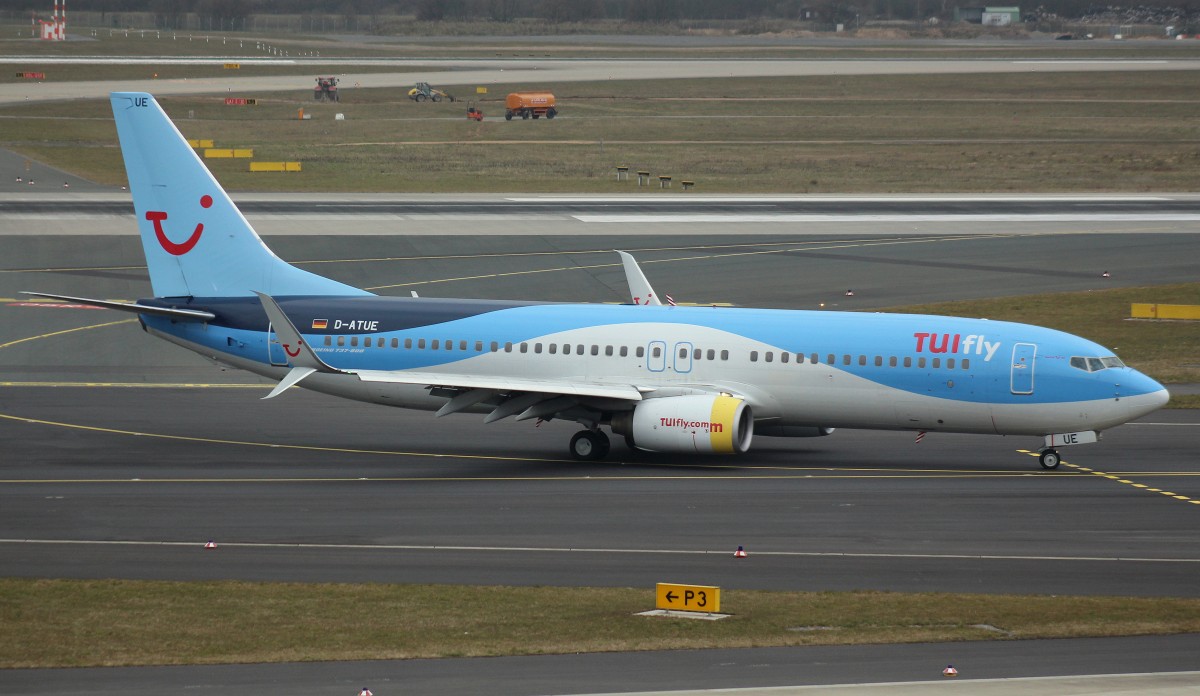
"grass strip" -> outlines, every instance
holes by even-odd
[[[1200,82],[1181,81],[1178,71],[1127,73],[1067,73],[1032,75],[913,75],[580,82],[537,86],[557,94],[561,119],[503,120],[503,95],[530,85],[494,84],[476,103],[487,115],[482,123],[466,120],[464,103],[416,104],[399,88],[356,88],[343,82],[341,104],[317,104],[312,101],[311,78],[279,78],[282,91],[237,95],[259,99],[255,107],[226,107],[221,96],[163,98],[162,103],[188,138],[217,140],[220,147],[254,148],[257,160],[303,162],[303,171],[286,175],[250,173],[245,161],[213,160],[208,165],[229,190],[428,192],[564,192],[610,194],[639,192],[635,183],[615,181],[616,165],[698,182],[696,191],[712,192],[1175,191],[1194,191],[1200,144],[1197,131]],[[109,105],[103,100],[72,101],[0,107],[0,145],[106,185],[120,186],[124,177]],[[647,195],[683,195],[677,187],[668,191],[640,189]],[[463,98],[477,96],[466,86],[449,88]],[[301,107],[311,120],[297,119]]]
[[[1131,303],[1154,303],[1200,305],[1200,282],[1067,293],[1059,293],[893,307],[881,311],[893,312],[976,317],[1033,324],[1057,329],[1085,337],[1113,350],[1128,364],[1164,383],[1200,383],[1200,321],[1154,321],[1130,319]],[[1171,407],[1194,408],[1200,406],[1196,397],[1173,397]]]
[[[978,640],[1164,634],[1200,631],[1200,599],[981,595],[936,593],[726,591],[722,608],[734,616],[717,622],[641,617],[634,614],[654,607],[653,589],[207,582],[0,579],[0,668],[233,663],[515,655],[583,652]]]

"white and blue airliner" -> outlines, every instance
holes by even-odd
[[[841,428],[1036,436],[1044,439],[1039,461],[1047,470],[1059,466],[1058,446],[1095,442],[1100,432],[1162,408],[1170,396],[1162,385],[1126,365],[1108,349],[1084,338],[1037,326],[977,319],[915,315],[659,305],[632,257],[622,254],[635,302],[617,305],[378,296],[291,266],[270,251],[150,94],[112,93],[111,101],[154,296],[135,304],[30,293],[137,313],[146,332],[225,364],[279,381],[268,399],[295,385],[350,399],[446,414],[482,414],[484,424],[505,418],[577,421],[583,428],[570,440],[569,452],[578,459],[600,459],[609,452],[607,429],[638,450],[683,453],[746,453],[755,437],[819,437]]]

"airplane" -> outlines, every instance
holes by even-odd
[[[663,305],[630,254],[621,253],[634,302],[619,305],[379,296],[289,265],[266,246],[150,93],[113,92],[111,102],[154,297],[127,303],[40,293],[29,294],[136,313],[145,332],[230,366],[279,381],[267,399],[296,386],[355,400],[447,414],[480,413],[485,424],[506,418],[574,421],[583,427],[568,443],[572,458],[600,460],[611,450],[606,428],[635,450],[696,454],[743,454],[758,437],[820,437],[842,428],[1006,435],[1043,437],[1038,460],[1045,470],[1059,467],[1061,446],[1097,442],[1102,431],[1148,414],[1168,403],[1168,390],[1093,341],[1048,328],[984,319],[898,314]]]

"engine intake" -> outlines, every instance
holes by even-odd
[[[743,453],[749,449],[754,431],[752,408],[740,398],[724,395],[696,395],[653,398],[639,402],[632,411],[619,414],[612,419],[613,432],[627,437],[635,447],[650,451],[700,453]]]

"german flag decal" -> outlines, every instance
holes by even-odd
[[[315,330],[317,329],[322,330],[326,329],[328,325],[328,319],[314,319],[312,322],[311,328]]]

